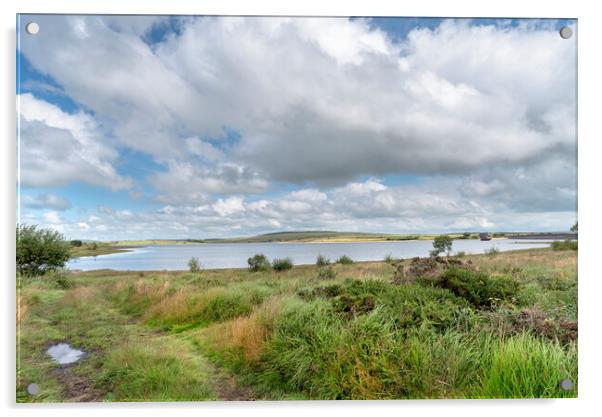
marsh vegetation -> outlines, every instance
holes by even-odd
[[[18,282],[18,401],[159,401],[223,399],[335,399],[576,397],[577,393],[577,252],[539,249],[486,255],[467,255],[442,263],[433,270],[412,266],[412,261],[333,263],[318,260],[316,265],[275,268],[262,256],[250,260],[248,269],[165,272],[122,272],[106,270],[74,273],[60,270],[41,276],[20,276]],[[46,353],[49,346],[64,342],[88,355],[70,367],[57,366]],[[407,271],[424,271],[396,282],[394,278],[401,264]],[[576,382],[573,391],[562,391],[557,385],[564,377]],[[26,394],[27,384],[34,382],[41,386],[38,396]]]

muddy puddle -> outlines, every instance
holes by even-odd
[[[47,353],[54,361],[62,365],[66,365],[75,363],[84,357],[85,357],[85,352],[73,348],[68,344],[64,343],[60,343],[51,346],[48,348]]]

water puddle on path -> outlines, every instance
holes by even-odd
[[[85,352],[80,350],[74,349],[68,344],[64,343],[58,343],[60,344],[53,345],[48,348],[47,354],[51,356],[54,361],[62,365],[66,365],[74,363],[81,359],[85,356]]]

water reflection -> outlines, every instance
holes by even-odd
[[[61,343],[50,346],[47,351],[47,354],[51,356],[54,361],[62,365],[71,364],[76,362],[85,356],[84,352],[80,350],[74,349],[68,344],[64,343]]]

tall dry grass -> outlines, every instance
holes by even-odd
[[[158,321],[165,322],[184,321],[189,318],[194,316],[202,307],[201,302],[193,302],[191,291],[187,288],[182,288],[171,294],[159,297],[156,303],[150,306],[143,316],[143,319],[147,321]]]
[[[80,286],[82,287],[77,287],[67,292],[66,293],[63,298],[63,302],[68,305],[71,305],[77,308],[85,307],[87,303],[88,303],[98,295],[98,289],[94,287],[86,286]]]
[[[20,294],[17,296],[16,311],[16,320],[17,324],[20,324],[27,314],[28,309],[28,305],[25,301],[24,297]]]
[[[246,361],[256,361],[261,355],[262,349],[272,331],[275,319],[279,315],[286,303],[288,297],[280,295],[271,297],[259,306],[254,309],[250,315],[238,317],[230,321],[211,327],[205,332],[209,337],[215,350],[232,350],[240,352]]]

